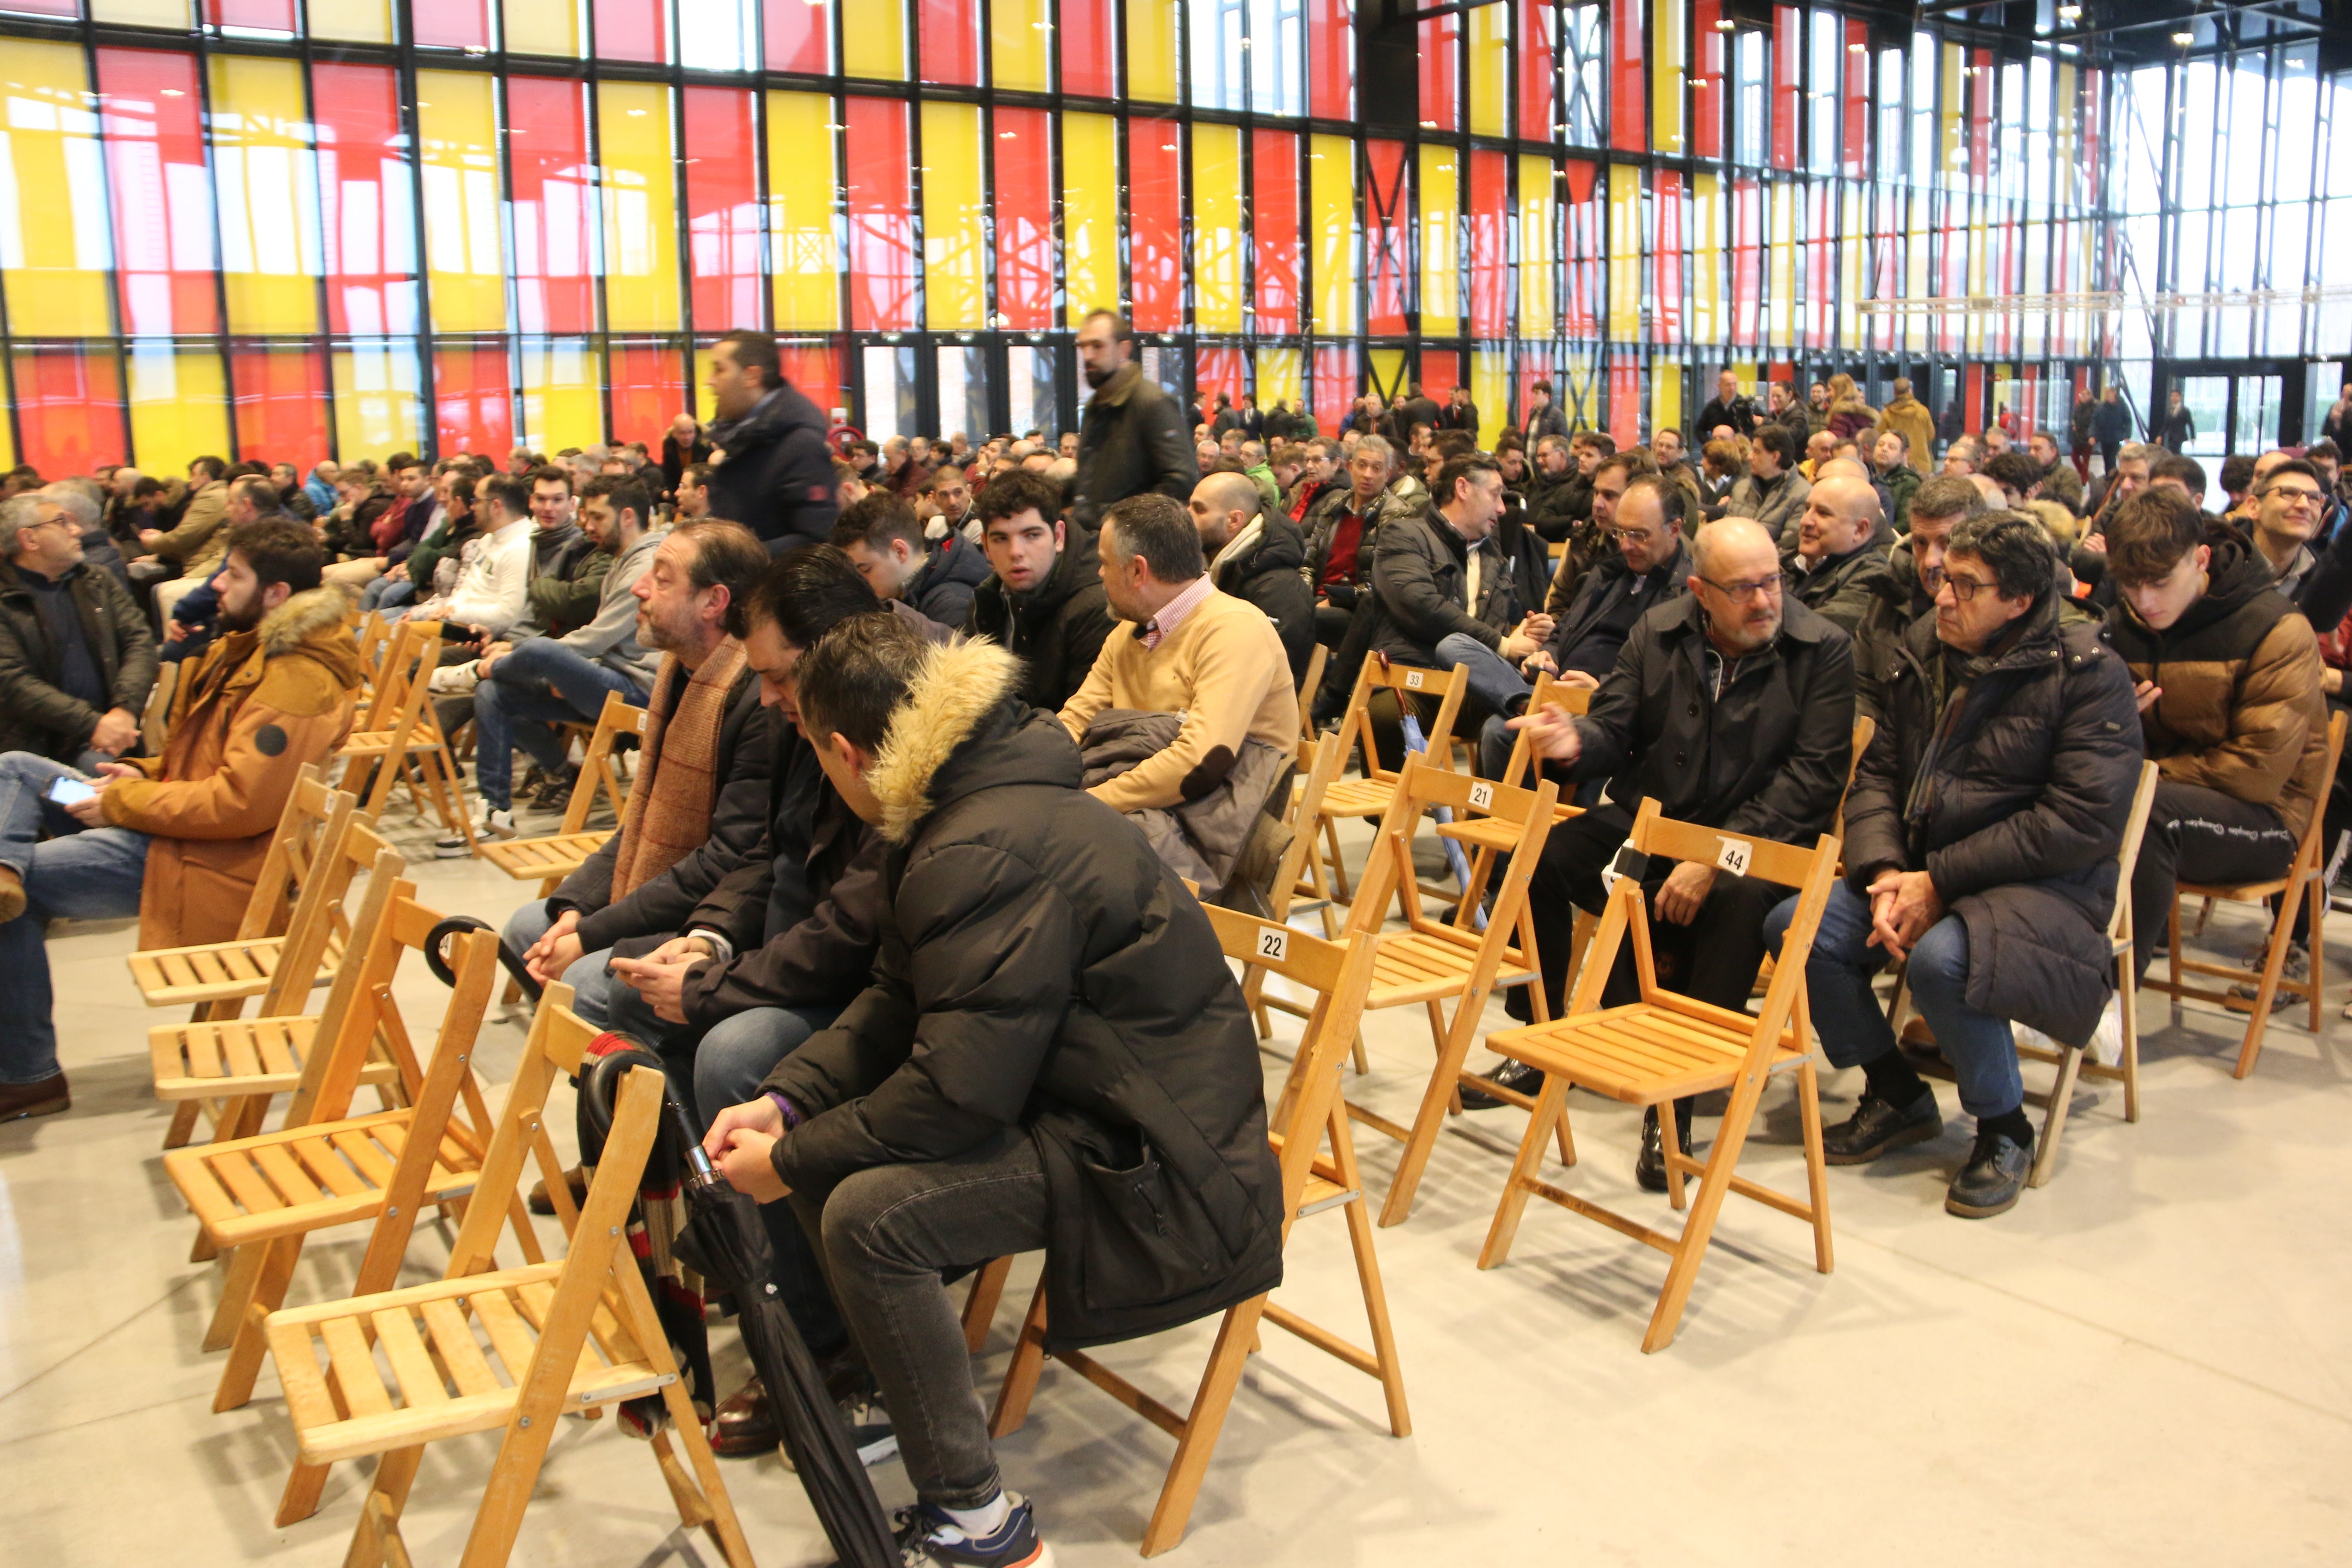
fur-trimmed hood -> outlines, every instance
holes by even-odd
[[[351,600],[341,588],[325,585],[292,595],[277,608],[267,613],[257,627],[259,644],[264,654],[273,656],[290,652],[320,629],[344,625],[350,614]]]
[[[977,788],[1005,782],[1076,782],[1079,771],[1076,751],[1050,715],[1035,715],[1017,700],[1023,673],[1020,660],[991,639],[959,637],[929,649],[906,700],[895,714],[866,780],[882,805],[881,835],[894,847],[908,846],[923,820],[949,800]],[[992,765],[960,770],[950,782],[940,776],[959,751],[976,739],[1019,740],[1031,717],[1043,717],[1061,742],[1058,756],[1026,758],[1026,743]]]

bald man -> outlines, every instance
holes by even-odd
[[[1873,599],[1885,590],[1892,534],[1884,527],[1884,514],[1875,489],[1840,458],[1813,484],[1792,539],[1784,542],[1780,563],[1792,595],[1851,635],[1855,633],[1869,612]]]
[[[1294,684],[1302,678],[1315,645],[1314,597],[1303,570],[1307,560],[1305,535],[1286,516],[1264,509],[1261,489],[1249,474],[1223,471],[1207,474],[1194,489],[1187,504],[1216,589],[1256,606],[1271,620],[1283,644]]]

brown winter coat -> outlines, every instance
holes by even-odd
[[[257,628],[217,638],[182,681],[173,703],[169,735],[161,758],[132,761],[148,776],[117,779],[101,794],[107,823],[152,835],[142,899],[140,946],[149,948],[221,942],[234,939],[270,841],[302,766],[332,756],[350,731],[362,676],[356,643],[344,620],[349,600],[331,585],[295,595],[265,616]]]
[[[154,543],[152,552],[162,560],[179,563],[187,576],[207,575],[226,554],[224,531],[229,486],[216,481],[190,498],[178,523]]]
[[[1925,405],[1908,394],[1893,399],[1878,416],[1874,428],[1878,431],[1895,430],[1904,436],[1908,443],[1907,465],[1924,476],[1933,471],[1935,434],[1934,420]]]

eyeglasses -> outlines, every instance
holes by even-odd
[[[2285,497],[2287,504],[2307,504],[2315,508],[2324,504],[2325,498],[2322,491],[2274,483],[2262,493],[2266,498],[2275,495]]]
[[[1660,531],[1628,528],[1612,528],[1604,531],[1605,537],[1612,542],[1646,542],[1659,537]]]
[[[1770,597],[1780,594],[1783,585],[1783,575],[1778,572],[1769,575],[1753,580],[1726,583],[1702,577],[1701,581],[1735,601],[1742,601],[1755,597]]]
[[[1956,601],[1963,603],[1970,601],[1981,591],[1997,588],[1995,584],[1952,574],[1948,570],[1944,574],[1943,582],[1952,589]]]

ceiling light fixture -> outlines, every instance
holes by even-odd
[[[2171,34],[2171,40],[2175,45],[2184,47],[2192,46],[2196,40],[2193,32],[2182,31]]]

